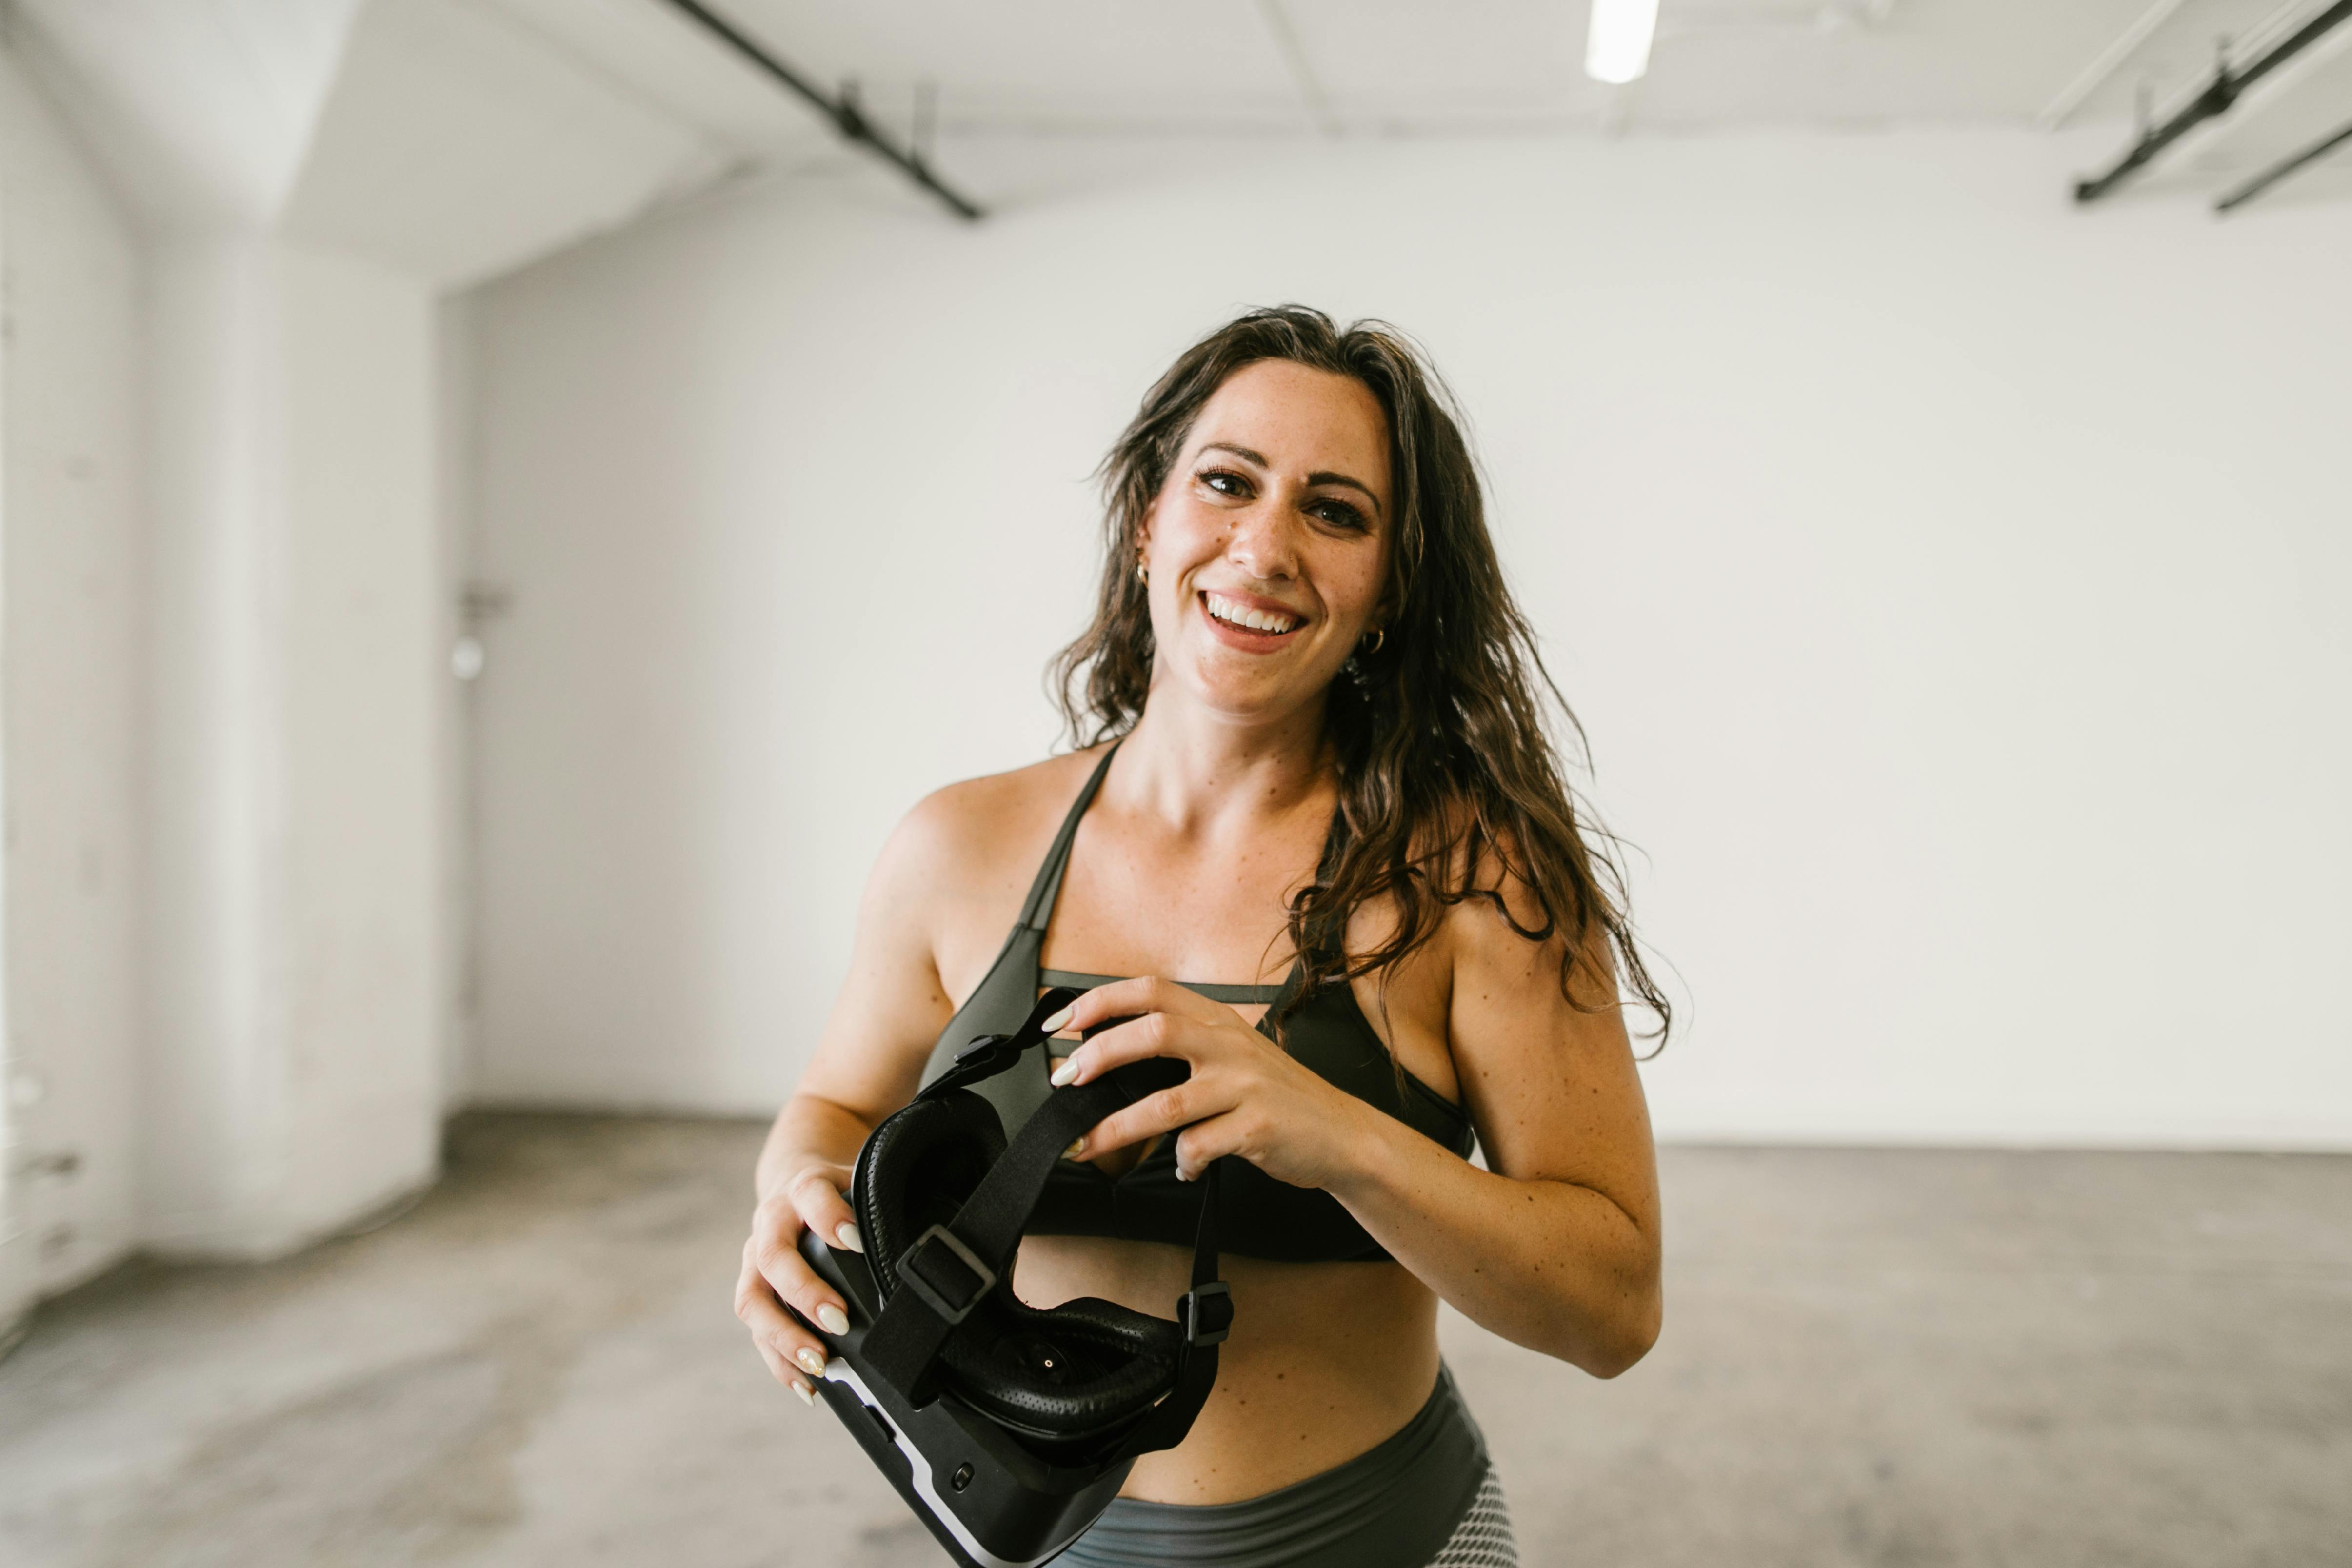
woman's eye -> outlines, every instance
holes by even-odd
[[[1310,514],[1334,526],[1359,530],[1365,528],[1368,525],[1362,513],[1353,507],[1335,500],[1315,502],[1310,508]]]
[[[1224,470],[1213,470],[1201,475],[1201,482],[1220,493],[1237,497],[1247,495],[1247,482],[1242,476]]]

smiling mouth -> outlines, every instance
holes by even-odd
[[[1201,594],[1204,607],[1211,617],[1228,625],[1264,635],[1284,635],[1297,629],[1303,622],[1299,618],[1278,612],[1262,610],[1243,604],[1212,591]]]

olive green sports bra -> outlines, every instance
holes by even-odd
[[[1268,987],[1181,982],[1202,996],[1230,1004],[1269,1004],[1258,1029],[1318,1075],[1466,1159],[1475,1143],[1465,1113],[1393,1062],[1344,982],[1301,992],[1304,967],[1296,963],[1283,984]],[[1089,988],[1121,977],[1041,969],[1041,953],[1079,821],[1095,797],[1118,747],[1108,749],[1073,803],[1035,877],[1021,915],[994,964],[941,1033],[923,1073],[926,1083],[944,1072],[959,1050],[982,1035],[1012,1033],[1021,1026],[1046,986]],[[1172,1138],[1164,1138],[1133,1168],[1115,1178],[1092,1165],[1065,1161],[1055,1167],[1027,1228],[1032,1234],[1095,1236],[1192,1246],[1202,1187],[1177,1181]],[[1381,1261],[1390,1256],[1329,1193],[1281,1183],[1240,1158],[1217,1162],[1217,1233],[1223,1251],[1285,1261]],[[1008,1132],[1016,1131],[1048,1094],[1051,1066],[1072,1044],[1052,1040],[1029,1060],[974,1088],[995,1106]],[[1336,818],[1324,864],[1329,865],[1340,829]]]

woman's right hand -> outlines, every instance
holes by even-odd
[[[829,1353],[815,1334],[784,1310],[785,1303],[829,1333],[845,1333],[848,1323],[842,1298],[816,1274],[798,1251],[799,1236],[805,1228],[842,1249],[861,1253],[865,1249],[842,1190],[851,1178],[850,1166],[811,1159],[761,1201],[754,1213],[735,1296],[735,1312],[750,1330],[755,1346],[772,1375],[810,1404]]]

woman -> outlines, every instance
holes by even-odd
[[[866,888],[849,977],[806,1074],[767,1141],[736,1304],[771,1372],[807,1400],[823,1348],[779,1306],[837,1327],[843,1307],[795,1252],[800,1228],[859,1248],[844,1190],[862,1139],[959,1045],[1016,1026],[1045,983],[1090,984],[1062,1032],[1126,1017],[1068,1055],[1054,1082],[1077,1082],[1151,1054],[1189,1062],[1189,1081],[1104,1120],[1069,1150],[1020,1250],[1014,1290],[1034,1305],[1093,1295],[1160,1314],[1189,1284],[1190,1208],[1141,1199],[1219,1166],[1219,1221],[1235,1315],[1213,1394],[1183,1443],[1139,1460],[1122,1495],[1065,1563],[1329,1563],[1370,1568],[1516,1562],[1507,1517],[1479,1434],[1439,1363],[1439,1299],[1509,1340],[1612,1377],[1644,1354],[1660,1328],[1658,1197],[1645,1108],[1616,1000],[1619,977],[1664,1019],[1664,1007],[1633,948],[1612,867],[1586,846],[1545,728],[1548,684],[1493,554],[1473,460],[1434,376],[1397,334],[1295,307],[1246,314],[1196,345],[1158,382],[1107,462],[1109,553],[1092,626],[1058,661],[1066,711],[1086,750],[929,796],[896,830]]]

